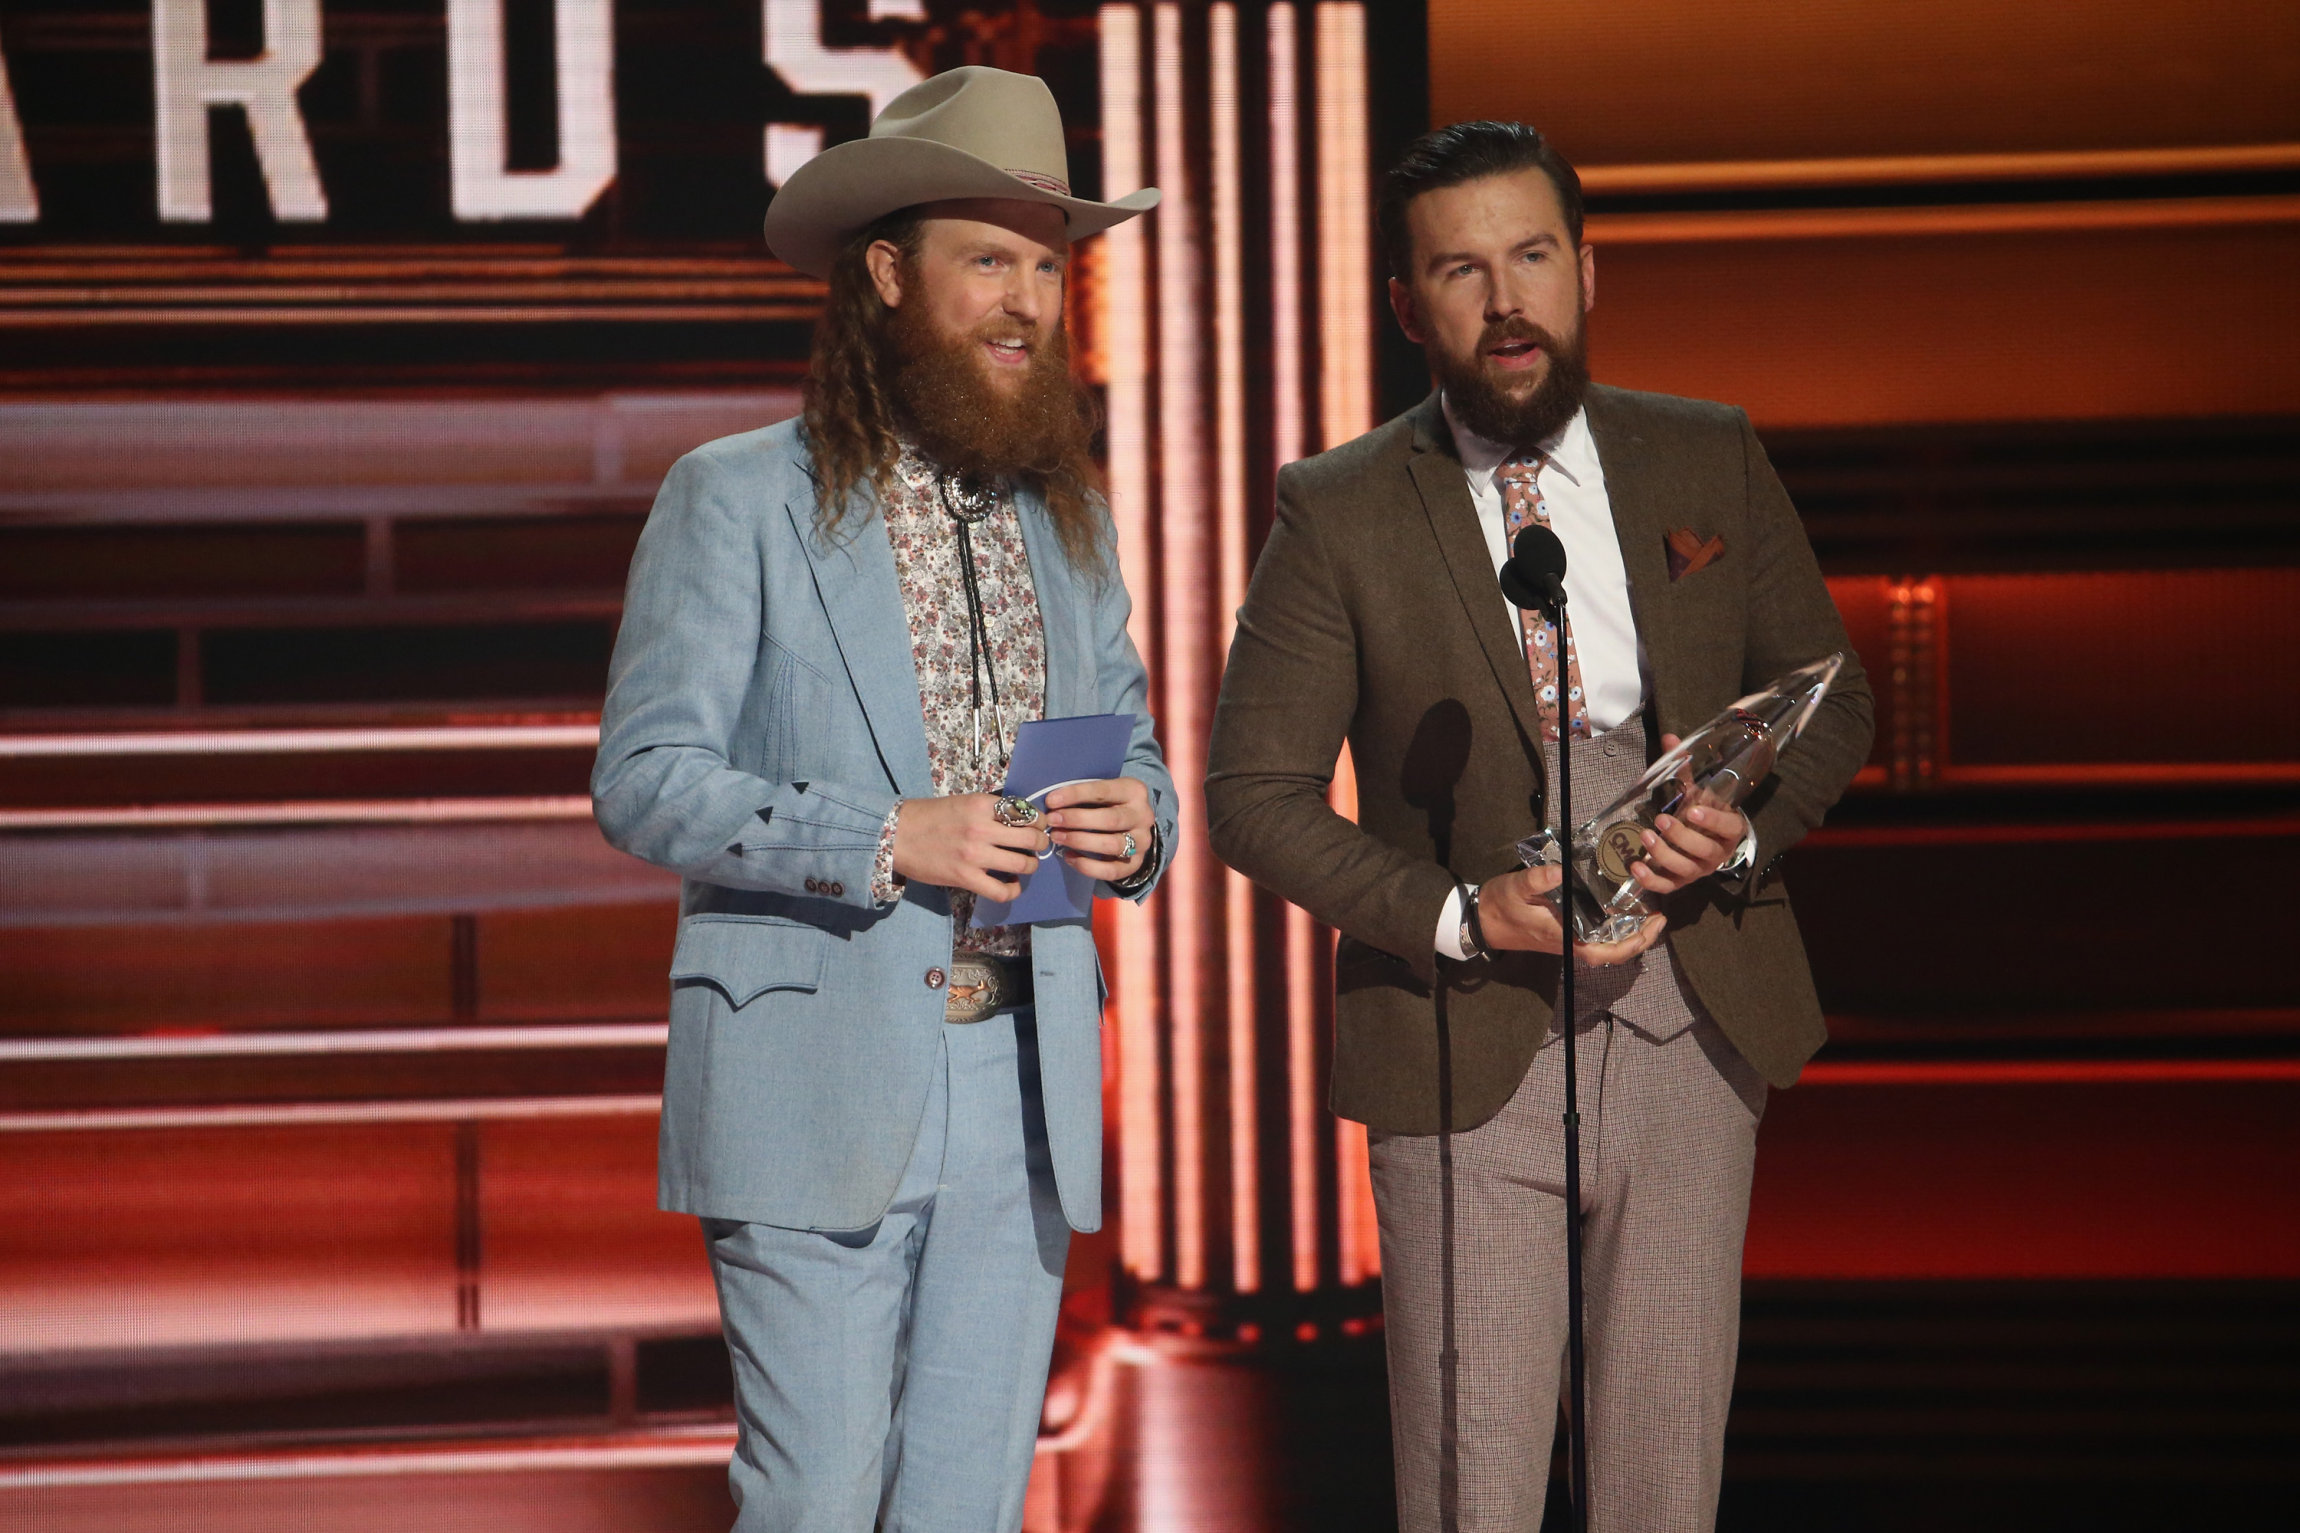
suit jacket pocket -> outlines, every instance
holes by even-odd
[[[833,722],[838,699],[826,674],[816,665],[770,633],[764,641],[767,688],[765,754],[760,774],[776,781],[827,773],[834,763],[819,759],[823,753],[818,749]]]
[[[1337,942],[1335,956],[1335,987],[1338,995],[1346,995],[1356,991],[1377,988],[1402,990],[1426,998],[1430,993],[1429,987],[1422,982],[1405,959],[1344,934]]]
[[[1738,568],[1720,559],[1668,581],[1659,588],[1669,597],[1697,600],[1714,597],[1733,590],[1741,583],[1737,580]]]
[[[818,991],[825,968],[829,935],[817,926],[783,918],[703,914],[684,918],[678,935],[671,970],[672,984],[705,983],[719,989],[737,1009],[770,990]]]

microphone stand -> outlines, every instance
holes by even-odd
[[[1572,741],[1568,697],[1570,670],[1566,653],[1566,593],[1562,576],[1545,581],[1543,607],[1555,633],[1553,657],[1557,672],[1559,733],[1558,772],[1558,820],[1562,850],[1560,896],[1563,933],[1559,1003],[1564,1060],[1562,1121],[1565,1153],[1566,1239],[1568,1302],[1568,1352],[1570,1391],[1568,1430],[1569,1482],[1573,1533],[1587,1533],[1589,1492],[1586,1431],[1586,1365],[1583,1317],[1584,1297],[1575,995],[1573,828],[1571,785]]]

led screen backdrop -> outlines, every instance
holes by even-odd
[[[13,104],[0,100],[0,236],[11,284],[11,328],[47,319],[44,377],[77,360],[97,379],[173,364],[216,377],[337,382],[406,377],[755,379],[802,362],[814,290],[767,257],[757,234],[774,177],[833,137],[861,134],[875,107],[931,69],[971,60],[1044,73],[1071,107],[1079,180],[1092,185],[1095,163],[1092,7],[1047,16],[1030,9],[794,4],[628,3],[528,0],[415,4],[168,0],[168,4],[13,4],[0,12]]]

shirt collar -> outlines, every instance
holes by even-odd
[[[938,482],[946,469],[907,435],[897,433],[898,452],[894,466],[894,476],[897,483],[903,486],[923,505],[929,505],[940,511]],[[998,511],[1007,510],[1014,502],[1014,488],[1010,482],[1002,481],[998,484],[999,496]]]
[[[1578,409],[1566,425],[1538,445],[1549,461],[1577,487],[1587,487],[1603,477],[1585,408]],[[1460,423],[1449,400],[1441,392],[1441,406],[1466,473],[1482,483],[1491,481],[1500,466],[1513,455],[1511,448],[1479,436]]]
[[[894,467],[897,475],[915,490],[923,491],[931,488],[940,471],[939,466],[906,436],[897,434],[898,451]]]

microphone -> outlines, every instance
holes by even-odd
[[[1568,563],[1565,547],[1553,530],[1536,522],[1522,528],[1515,539],[1512,554],[1499,571],[1500,590],[1509,601],[1520,608],[1543,607],[1554,613],[1565,604],[1564,577]]]

